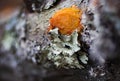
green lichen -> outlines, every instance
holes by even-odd
[[[57,67],[70,68],[83,68],[83,66],[79,64],[79,62],[76,56],[76,52],[80,51],[81,46],[79,42],[78,41],[78,35],[77,31],[74,31],[71,35],[67,36],[68,35],[63,35],[59,34],[58,29],[58,28],[51,30],[50,29],[50,33],[49,31],[51,38],[51,42],[49,46],[44,49],[47,50],[47,59],[53,62]],[[79,57],[82,63],[87,64],[88,57],[87,57],[85,53],[81,53],[83,54],[78,54],[80,55]]]

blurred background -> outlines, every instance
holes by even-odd
[[[120,57],[120,49],[119,51],[120,45],[120,1],[118,0],[1,0],[0,3],[0,81],[55,81],[108,81],[119,81],[120,79],[120,71],[119,67],[120,65],[119,61]],[[43,64],[39,65],[38,64],[33,62],[34,59],[32,58],[35,54],[39,54],[40,52],[38,47],[43,46],[42,44],[47,42],[43,39],[44,32],[48,26],[49,24],[49,19],[53,13],[61,8],[72,6],[72,5],[76,5],[84,9],[82,21],[83,25],[85,26],[81,39],[83,47],[82,49],[86,51],[88,54],[89,60],[88,65],[85,66],[85,69],[79,70],[81,69],[70,69],[56,68],[54,67],[56,66],[47,64],[47,66]],[[41,57],[35,57],[37,58],[35,59],[39,58]]]

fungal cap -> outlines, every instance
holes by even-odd
[[[64,35],[68,35],[73,34],[71,33],[77,29],[78,32],[81,32],[83,28],[82,24],[80,23],[82,14],[82,10],[77,7],[78,6],[73,5],[73,6],[68,8],[64,8],[56,12],[49,21],[50,23],[50,25],[48,29],[48,33],[51,29],[58,28],[60,33]]]

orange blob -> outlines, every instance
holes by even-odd
[[[72,34],[73,31],[78,30],[76,31],[81,32],[83,28],[83,27],[80,22],[81,21],[82,11],[83,10],[81,10],[75,6],[73,6],[69,8],[64,8],[58,11],[54,14],[50,20],[50,25],[48,29],[49,32],[51,29],[58,28],[60,33],[64,35],[68,35]]]

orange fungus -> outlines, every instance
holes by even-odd
[[[50,23],[50,27],[49,25],[48,31],[52,30],[50,29],[58,28],[60,33],[64,35],[68,35],[72,34],[73,31],[78,30],[76,31],[81,32],[83,28],[82,24],[80,23],[82,14],[82,10],[75,6],[71,6],[73,7],[65,8],[64,8],[56,12],[49,21]]]

